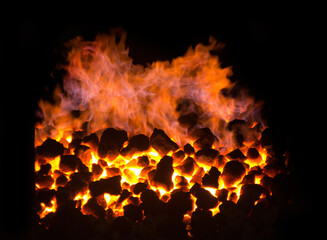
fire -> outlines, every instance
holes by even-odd
[[[190,219],[191,214],[197,207],[196,203],[197,199],[192,192],[192,187],[200,185],[204,193],[208,192],[218,203],[213,207],[209,207],[214,214],[219,213],[219,207],[222,202],[221,191],[227,191],[226,199],[235,202],[239,199],[246,176],[253,172],[253,184],[260,184],[263,175],[258,173],[265,167],[268,154],[266,149],[258,144],[265,126],[259,115],[260,105],[244,91],[238,90],[229,78],[232,74],[231,68],[222,68],[217,57],[209,53],[217,47],[217,42],[211,38],[208,45],[199,44],[194,49],[190,48],[183,57],[179,57],[169,62],[155,62],[146,67],[133,64],[125,44],[126,35],[122,34],[118,43],[115,37],[99,35],[94,42],[85,42],[79,37],[70,41],[67,45],[69,52],[63,91],[58,87],[53,95],[57,101],[54,105],[42,100],[38,103],[44,114],[43,122],[35,127],[35,142],[37,154],[35,169],[41,180],[35,185],[38,190],[46,188],[59,192],[59,189],[73,188],[77,193],[70,199],[77,202],[83,214],[88,214],[88,205],[91,200],[106,210],[111,209],[117,216],[124,215],[124,207],[128,204],[139,204],[141,192],[148,188],[154,190],[163,202],[168,202],[175,190],[190,192],[193,203],[192,211],[184,215],[184,219]],[[117,156],[107,155],[102,157],[97,148],[106,128],[112,128],[127,131],[127,136],[117,151]],[[168,137],[177,147],[169,149],[165,153],[152,143],[151,135],[155,129],[162,129]],[[118,194],[113,190],[101,190],[99,194],[90,187],[92,182],[100,185],[116,176],[120,176]],[[129,149],[131,137],[143,134],[151,144],[143,149],[135,143],[124,156],[122,149]],[[241,172],[236,180],[225,181],[227,173],[226,166],[235,161]],[[50,204],[41,203],[40,219],[48,214],[57,210],[56,198],[54,194]],[[164,158],[172,159],[171,172],[163,177],[159,176],[158,169]],[[53,157],[42,152],[53,151],[58,148],[58,155],[55,151]],[[46,168],[46,164],[51,164],[47,174],[39,173]],[[44,181],[54,181],[48,188]],[[138,184],[143,187],[139,192],[135,190]],[[63,162],[64,155],[72,156],[67,158],[67,163]],[[163,169],[171,169],[164,163]],[[112,146],[119,143],[109,142]]]

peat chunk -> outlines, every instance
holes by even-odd
[[[114,160],[119,154],[120,151],[123,146],[124,142],[128,140],[128,139],[126,131],[122,130],[117,130],[113,128],[107,128],[103,133],[100,139],[98,150],[98,155],[100,158],[104,158],[108,156],[109,160]]]
[[[90,198],[86,204],[82,207],[81,212],[85,215],[92,215],[96,218],[98,219],[103,218],[105,217],[106,213],[104,209],[101,205],[99,205],[96,198],[92,197],[93,198]]]
[[[228,159],[233,160],[237,160],[244,161],[247,157],[238,149],[236,149],[232,151],[225,155]]]
[[[178,118],[178,121],[181,127],[186,128],[194,127],[198,122],[199,118],[196,113],[192,112],[190,113],[189,113],[182,115]]]
[[[153,148],[162,156],[166,155],[169,151],[175,151],[179,148],[177,144],[168,137],[163,130],[155,128],[151,136],[150,137],[150,143]]]
[[[153,179],[155,186],[160,186],[167,190],[168,191],[173,187],[172,176],[174,171],[173,166],[173,158],[169,156],[164,156],[159,162],[157,165]]]
[[[215,161],[218,160],[219,152],[217,150],[213,149],[204,149],[197,151],[195,155],[195,159],[199,162],[210,166],[214,165]]]
[[[202,179],[202,184],[205,188],[206,187],[218,188],[218,179],[221,173],[220,173],[216,167],[211,167],[211,168],[208,174],[205,174]]]
[[[98,181],[93,182],[89,183],[89,189],[92,197],[96,197],[102,194],[107,193],[108,193],[112,195],[120,195],[122,191],[121,184],[121,176],[118,175],[107,179],[101,179]]]
[[[51,160],[58,156],[63,154],[63,150],[64,150],[63,144],[60,143],[53,139],[48,138],[48,139],[43,142],[41,146],[39,146],[36,148],[36,152],[38,155]]]
[[[128,144],[128,145],[120,151],[121,155],[124,156],[131,157],[136,153],[142,152],[148,150],[150,147],[150,142],[148,137],[142,134],[141,134],[133,136],[129,139]]]
[[[141,221],[143,217],[142,208],[139,206],[133,204],[129,204],[123,207],[124,212],[124,216],[136,222]]]
[[[223,169],[222,178],[226,186],[229,187],[231,186],[238,181],[242,180],[246,172],[246,171],[242,163],[238,161],[234,160],[232,161],[227,162]]]
[[[64,172],[65,173],[71,172],[75,172],[78,166],[81,162],[81,161],[77,156],[73,155],[62,155],[61,158],[59,166],[60,171]]]
[[[184,146],[184,150],[185,154],[190,155],[195,153],[195,151],[193,147],[188,143]]]

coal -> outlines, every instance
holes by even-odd
[[[51,164],[47,163],[48,164],[44,164],[40,165],[40,170],[38,171],[38,175],[48,175],[50,170],[51,170],[51,166],[52,168]]]
[[[246,172],[246,171],[242,163],[236,160],[232,160],[232,161],[227,162],[224,168],[221,176],[224,182],[227,187],[231,186],[238,181],[242,180]]]
[[[92,166],[92,171],[93,177],[97,179],[98,178],[102,175],[103,171],[102,167],[98,164],[93,163]]]
[[[185,154],[190,155],[195,153],[195,151],[193,147],[188,143],[184,146],[184,150]]]
[[[51,160],[58,156],[63,154],[63,150],[64,150],[63,144],[60,143],[53,139],[49,138],[48,138],[41,145],[36,148],[36,152],[38,155]]]
[[[233,120],[229,122],[228,121],[227,127],[226,127],[228,131],[240,131],[244,128],[248,126],[247,125],[246,121],[245,121],[241,119],[235,119]]]
[[[122,156],[129,157],[133,157],[134,154],[148,150],[150,147],[150,142],[148,137],[142,134],[141,134],[133,136],[129,139],[128,144],[125,148],[122,149],[120,153]]]
[[[197,151],[195,155],[195,158],[198,162],[211,166],[215,164],[216,160],[218,160],[219,152],[217,150],[213,149],[204,149]]]
[[[76,178],[78,178],[87,183],[90,183],[88,182],[93,181],[93,174],[91,172],[87,171],[81,171],[73,173],[70,175],[70,179],[72,180]]]
[[[215,208],[218,204],[218,198],[214,197],[209,191],[201,187],[202,186],[198,183],[195,183],[190,190],[190,193],[197,198],[196,203],[197,207],[201,209],[206,210],[213,208]]]
[[[225,155],[228,159],[233,160],[238,160],[243,161],[248,158],[242,153],[242,151],[237,148],[237,149],[234,150]]]
[[[218,138],[213,134],[209,128],[203,128],[199,129],[195,129],[189,132],[188,135],[191,136],[191,139],[195,139],[196,140],[193,144],[193,146],[197,149],[202,149],[211,148],[215,141],[218,141]]]
[[[107,157],[111,160],[113,160],[118,156],[120,151],[123,146],[124,142],[128,140],[127,134],[126,131],[122,130],[117,130],[113,128],[107,128],[103,133],[100,139],[99,143],[98,152],[98,157],[103,158]]]
[[[93,151],[97,151],[99,144],[99,140],[98,136],[94,133],[93,133],[89,135],[84,137],[82,140],[82,141],[90,146]]]
[[[191,233],[194,237],[194,239],[216,239],[215,234],[216,236],[216,225],[212,217],[212,212],[208,210],[203,210],[198,208],[192,213],[191,220],[191,224],[190,222],[191,228]]]
[[[193,200],[192,200],[189,192],[185,192],[178,190],[174,190],[171,194],[169,201],[167,202],[166,209],[169,215],[170,215],[178,219],[183,217],[183,215],[192,210],[193,206]]]
[[[227,125],[227,130],[233,132],[233,139],[236,146],[241,147],[243,146],[243,142],[246,140],[248,133],[249,129],[246,122],[244,120],[237,119],[230,121]]]
[[[75,207],[76,202],[71,200],[66,202],[66,203],[57,208],[56,212],[53,219],[53,223],[48,230],[52,235],[53,233],[53,238],[49,239],[73,239],[86,240],[91,239],[94,234],[94,225],[91,216],[83,215],[80,210]]]
[[[272,146],[274,144],[275,138],[273,131],[271,128],[267,128],[262,132],[261,137],[261,141],[260,139],[261,145],[264,148],[268,148]]]
[[[195,183],[203,184],[202,183],[202,178],[205,173],[205,171],[203,167],[201,167],[197,169],[195,173],[194,173],[192,178],[190,182]]]
[[[169,138],[163,130],[155,128],[151,136],[150,137],[150,143],[153,148],[162,156],[166,155],[169,151],[176,151],[179,147],[176,143]]]
[[[174,160],[174,164],[178,164],[179,163],[185,158],[185,154],[183,150],[181,150],[174,152],[172,155],[172,156]]]
[[[149,164],[150,163],[148,158],[145,154],[144,156],[141,156],[137,158],[137,166],[142,167],[147,167]]]
[[[69,189],[71,197],[72,196],[76,196],[76,195],[85,193],[87,190],[88,185],[86,181],[82,180],[80,177],[76,176],[75,177],[71,179],[71,180],[67,182],[66,187]]]
[[[122,191],[121,184],[120,185],[121,180],[121,176],[119,175],[106,179],[101,179],[98,181],[93,182],[89,183],[89,189],[92,197],[96,197],[102,194],[107,193],[111,194],[112,195],[120,195]]]
[[[67,184],[68,180],[66,176],[64,175],[60,175],[56,180],[56,184],[57,188],[59,186],[65,186]]]
[[[87,165],[89,165],[92,160],[91,151],[90,147],[83,145],[79,144],[74,150],[74,155],[80,158],[83,163]]]
[[[173,187],[172,177],[174,170],[172,164],[173,166],[173,158],[169,156],[164,156],[159,162],[156,167],[155,173],[153,179],[155,186],[158,187],[158,186],[162,187],[168,191]]]
[[[206,187],[218,188],[218,179],[221,173],[220,173],[216,167],[211,167],[211,168],[208,173],[203,176],[202,180],[202,184],[205,188]]]
[[[240,196],[246,196],[249,200],[254,202],[258,200],[260,200],[259,199],[261,195],[264,191],[264,189],[261,185],[257,184],[244,184],[241,188]]]
[[[194,127],[198,122],[199,118],[197,114],[193,112],[189,113],[182,115],[178,118],[178,121],[181,127],[188,128]]]
[[[105,168],[107,175],[107,176],[111,177],[120,175],[122,174],[120,169],[115,167],[108,167],[106,168]]]
[[[255,148],[249,148],[247,152],[247,158],[252,159],[257,159],[260,155],[257,149]]]
[[[131,196],[132,193],[130,192],[126,189],[124,189],[121,193],[117,201],[116,207],[117,206],[118,206],[125,200],[130,196]]]
[[[183,188],[188,186],[189,184],[186,178],[182,176],[177,175],[174,180],[174,183],[175,181],[177,187]]]
[[[143,168],[140,173],[139,177],[143,178],[147,178],[145,177],[148,176],[149,172],[153,170],[154,168],[155,167],[150,165],[148,166]]]
[[[61,157],[59,167],[60,171],[64,172],[65,173],[71,172],[75,172],[78,166],[81,162],[81,161],[77,156],[73,155],[64,155],[62,156]]]
[[[128,204],[123,207],[124,212],[124,216],[132,220],[133,221],[137,222],[141,221],[143,217],[142,208],[139,206],[132,204]]]
[[[247,173],[249,174],[245,175],[241,183],[244,184],[254,184],[255,182],[255,174],[253,173]]]
[[[86,202],[88,203],[84,204],[81,210],[81,212],[85,215],[92,215],[96,218],[98,219],[103,218],[105,217],[106,213],[104,209],[101,205],[99,205],[96,198],[91,198]]]
[[[135,184],[133,188],[133,193],[137,195],[146,190],[148,186],[146,183],[142,183],[138,182],[140,183]]]
[[[227,201],[228,194],[228,190],[226,189],[221,189],[219,190],[218,191],[218,199],[220,202],[224,202]]]
[[[180,171],[181,175],[188,177],[192,177],[193,173],[195,169],[196,163],[192,157],[187,157],[180,165],[175,168]]]
[[[99,159],[98,162],[99,165],[103,168],[104,168],[108,167],[108,163],[104,160],[103,159]]]
[[[46,175],[45,177],[45,175],[37,174],[35,179],[35,183],[39,185],[40,188],[50,188],[54,182],[54,179],[50,176]]]
[[[152,215],[156,215],[162,211],[163,209],[164,204],[159,198],[156,192],[152,190],[148,189],[147,189],[141,193],[141,202],[142,202],[140,206],[142,207],[145,216]]]
[[[48,189],[44,188],[46,189],[41,189],[37,190],[35,196],[38,201],[45,204],[46,205],[47,205],[51,204],[51,200],[55,197],[56,191],[53,189]]]
[[[208,190],[201,188],[197,191],[196,190],[195,197],[197,198],[196,203],[197,207],[204,210],[208,210],[217,207],[218,203],[218,198],[214,197]]]

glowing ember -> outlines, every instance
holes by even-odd
[[[164,203],[173,208],[175,199],[185,202],[185,210],[181,210],[181,215],[186,223],[190,221],[193,212],[197,209],[211,210],[214,215],[220,211],[219,206],[227,200],[237,203],[243,191],[258,191],[261,198],[272,193],[262,184],[264,176],[272,176],[277,174],[268,170],[264,171],[269,153],[260,143],[261,135],[265,128],[259,114],[260,105],[243,90],[235,89],[235,84],[230,82],[231,68],[220,68],[218,57],[209,54],[217,45],[215,40],[211,38],[208,46],[201,44],[189,49],[185,55],[168,62],[155,62],[146,68],[133,64],[124,43],[124,33],[116,43],[115,36],[98,36],[94,42],[84,42],[78,37],[67,44],[70,49],[64,82],[64,92],[58,87],[54,94],[57,101],[54,105],[42,100],[39,104],[44,114],[43,122],[35,126],[35,144],[37,156],[35,166],[37,176],[36,187],[38,195],[47,195],[40,200],[39,215],[41,219],[68,200],[73,200],[83,214],[100,218],[108,214],[115,217],[124,215],[142,205],[141,216],[131,217],[139,221],[149,213],[154,214],[155,210],[148,208],[147,201],[152,202],[154,209]],[[261,186],[248,190],[241,186]]]

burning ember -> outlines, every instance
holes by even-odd
[[[37,116],[42,120],[35,125],[35,139],[36,159],[35,163],[37,212],[40,224],[53,233],[64,231],[73,233],[85,238],[97,235],[127,237],[132,233],[140,239],[147,238],[182,239],[210,236],[231,237],[241,234],[230,227],[239,224],[245,219],[252,219],[255,226],[249,229],[251,235],[259,229],[261,220],[269,223],[270,219],[265,216],[274,214],[274,207],[266,207],[289,198],[284,187],[289,183],[286,154],[275,153],[270,131],[260,116],[261,103],[256,102],[249,94],[228,79],[232,74],[231,68],[221,68],[217,57],[210,53],[219,46],[214,39],[210,39],[209,45],[198,44],[195,48],[189,48],[185,55],[168,62],[157,61],[146,67],[133,64],[125,44],[126,34],[116,36],[98,36],[94,42],[85,42],[79,37],[67,43],[69,50],[68,63],[64,68],[66,72],[62,91],[59,86],[54,93],[55,104],[40,100]]]

